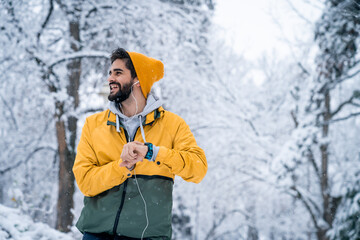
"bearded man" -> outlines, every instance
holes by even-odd
[[[160,100],[150,93],[152,85],[162,78],[164,73],[164,67],[162,62],[139,53],[130,52],[118,47],[111,55],[111,66],[108,79],[110,89],[108,109],[87,118],[82,131],[73,170],[79,188],[84,195],[84,206],[76,226],[83,234],[83,240],[98,239],[171,239],[172,201],[172,193],[175,174],[181,177],[186,181],[198,183],[205,177],[207,169],[207,162],[204,152],[197,144],[189,127],[181,117],[164,109]]]

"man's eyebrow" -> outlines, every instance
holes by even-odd
[[[123,72],[123,70],[119,68],[117,68],[113,70],[115,72]],[[111,75],[112,71],[110,70],[109,71],[109,75]]]

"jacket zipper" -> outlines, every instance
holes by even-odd
[[[113,228],[113,235],[115,236],[117,235],[116,230],[117,232],[117,228],[119,221],[120,215],[125,201],[125,197],[127,188],[127,185],[128,179],[124,182],[124,186],[121,199],[120,205],[118,210],[116,216]],[[129,138],[127,131],[123,128],[126,140],[127,144],[128,142],[128,136]],[[138,127],[135,132],[134,139],[135,139],[136,134],[138,130],[141,127]]]
[[[128,180],[127,179],[124,183],[124,185],[121,201],[119,208],[117,212],[117,213],[113,229],[113,235],[116,236],[117,234],[116,232],[119,220],[120,214],[122,210],[124,203],[126,193],[127,183]]]
[[[123,183],[124,185],[123,191],[119,208],[117,212],[113,228],[113,235],[116,236],[117,234],[116,232],[120,216],[124,204],[126,192],[128,179]],[[126,132],[125,127],[123,127],[124,132],[126,141],[128,144],[128,136],[129,138],[127,131]],[[140,126],[136,129],[134,137],[133,141],[135,138],[136,134],[140,127]],[[153,120],[151,123],[146,124],[144,125],[149,125],[153,123]],[[110,117],[110,113],[109,111],[109,115]],[[109,125],[109,120],[108,123]]]

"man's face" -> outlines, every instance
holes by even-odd
[[[130,71],[126,66],[124,60],[120,59],[116,59],[111,66],[108,79],[110,89],[110,93],[108,97],[109,102],[110,101],[117,101],[115,102],[120,103],[122,102],[128,98],[131,92],[131,88],[134,81],[134,78],[131,77],[131,73]]]

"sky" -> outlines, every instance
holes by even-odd
[[[275,52],[281,56],[285,56],[291,52],[291,45],[299,42],[303,44],[312,38],[313,22],[320,17],[321,9],[321,0],[279,0],[275,1],[261,0],[246,1],[236,0],[216,0],[214,23],[219,26],[224,31],[219,31],[226,43],[233,47],[235,51],[243,55],[250,60],[257,60],[264,52],[267,53]]]

